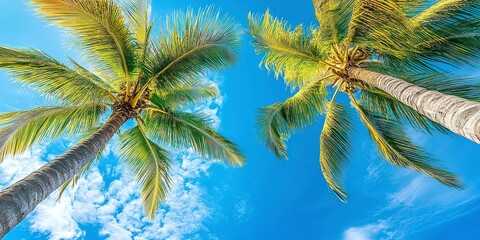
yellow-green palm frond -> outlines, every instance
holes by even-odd
[[[78,47],[84,51],[84,56],[96,63],[98,70],[103,70],[107,72],[116,74],[118,79],[124,81],[128,77],[130,72],[134,69],[135,63],[134,48],[131,39],[131,35],[126,27],[121,7],[114,0],[32,0],[31,5],[35,6],[37,12],[55,24],[70,31],[75,40],[75,47]]]
[[[433,160],[423,149],[415,145],[409,138],[403,129],[403,125],[376,114],[372,113],[362,106],[357,104],[351,95],[352,104],[359,114],[361,120],[366,126],[371,138],[375,143],[380,154],[390,163],[396,166],[406,167],[424,174],[434,179],[447,186],[458,188],[462,188],[462,183],[456,176],[449,172],[437,168],[430,165]]]
[[[477,18],[479,13],[479,5],[480,3],[476,0],[441,0],[443,1],[438,1],[417,15],[412,19],[416,24],[423,25],[430,25],[430,27],[434,27],[437,24],[447,24],[447,22],[454,23],[457,21],[465,21],[472,18]],[[438,25],[435,27],[439,27]]]
[[[393,0],[393,1],[397,6],[401,8],[404,13],[406,13],[409,18],[415,16],[419,13],[423,11],[431,5],[431,1],[427,0]]]
[[[212,122],[207,119],[207,117],[200,113],[190,113],[166,109],[162,109],[160,105],[157,109],[151,109],[144,115],[146,132],[150,138],[154,140],[175,148],[180,148],[191,147],[202,156],[223,161],[235,166],[243,166],[245,158],[236,144],[232,142],[214,130],[212,126]]]
[[[320,25],[320,36],[319,40],[323,42],[329,42],[335,44],[339,44],[347,36],[348,32],[348,26],[352,11],[352,8],[354,0],[313,0],[315,15]]]
[[[185,106],[189,104],[194,104],[206,100],[221,96],[218,87],[214,84],[210,82],[206,81],[202,79],[192,79],[188,81],[173,88],[165,89],[159,89],[157,92],[158,94],[153,95],[152,98],[157,98],[152,101],[157,102],[163,106],[167,106],[172,109],[179,107]]]
[[[344,106],[331,102],[328,107],[325,113],[325,120],[322,132],[320,138],[320,166],[327,183],[336,195],[342,202],[346,202],[346,198],[348,196],[343,189],[342,184],[343,180],[342,171],[348,161],[348,155],[351,151],[351,146],[350,139],[353,135],[353,128],[351,116]]]
[[[151,0],[122,0],[122,1],[126,15],[126,19],[127,25],[131,32],[134,36],[137,44],[144,44],[148,41],[152,25],[151,18]]]
[[[13,48],[0,47],[0,69],[6,69],[9,74],[13,76],[15,80],[53,99],[70,104],[83,104],[103,102],[108,102],[113,100],[112,88],[109,87],[99,79],[95,79],[88,71],[82,68],[80,69],[78,64],[74,64],[77,71],[72,70],[41,51],[35,50],[11,49]],[[88,92],[90,94],[79,94]]]
[[[478,43],[480,40],[480,20],[478,17],[480,14],[480,2],[475,0],[443,0],[434,4],[424,11],[415,16],[412,20],[417,29],[425,28],[433,33],[416,46],[419,56],[427,61],[433,61],[445,63],[455,66],[459,64],[468,64],[477,66],[480,59],[480,46]]]
[[[58,106],[38,107],[30,110],[4,113],[0,115],[0,160],[4,159],[7,155],[15,155],[20,154],[33,144],[38,143],[44,139],[57,139],[60,137],[71,137],[76,135],[91,128],[97,124],[105,109],[105,105],[83,105],[79,106]]]
[[[289,138],[291,131],[304,127],[311,123],[315,120],[316,116],[324,112],[326,103],[326,98],[328,94],[323,81],[327,81],[329,77],[327,77],[310,83],[302,88],[293,96],[282,103],[276,103],[267,107],[261,108],[258,123],[260,129],[260,133],[265,142],[265,145],[274,152],[277,158],[287,158],[286,147],[284,141]]]
[[[298,26],[292,30],[286,21],[272,17],[268,11],[262,15],[257,15],[250,13],[248,17],[249,25],[249,33],[256,39],[252,43],[257,54],[264,54],[261,64],[265,65],[266,69],[273,71],[276,77],[281,75],[285,79],[286,83],[294,88],[304,85],[313,78],[318,75],[320,71],[326,67],[324,60],[326,57],[325,55],[330,48],[330,45],[317,39],[314,42],[313,37],[310,33],[305,31],[302,25]]]
[[[183,82],[187,82],[192,78],[197,78],[213,70],[220,70],[233,64],[237,58],[236,50],[239,46],[239,28],[230,17],[223,15],[211,8],[200,9],[196,14],[191,9],[185,13],[177,12],[165,21],[165,26],[160,35],[154,40],[148,53],[144,69],[149,83],[154,82],[161,88],[173,87]]]
[[[380,53],[386,53],[400,58],[404,58],[410,55],[416,44],[422,41],[422,36],[427,33],[421,32],[414,32],[413,25],[401,8],[396,5],[394,1],[390,0],[370,0],[368,1],[355,1],[350,22],[347,42],[356,46],[366,49],[373,49]]]
[[[145,213],[151,220],[160,206],[160,203],[164,201],[167,195],[169,189],[170,181],[168,174],[170,163],[170,153],[158,145],[147,137],[143,125],[139,120],[136,127],[124,132],[120,136],[120,154],[121,156],[135,175],[141,187],[141,195],[143,202]]]

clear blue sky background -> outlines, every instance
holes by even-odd
[[[240,145],[248,158],[248,164],[243,168],[233,169],[219,164],[204,165],[207,170],[182,178],[183,194],[174,195],[189,197],[183,207],[176,207],[173,203],[162,208],[160,228],[174,227],[167,231],[170,235],[150,235],[158,238],[245,239],[480,239],[480,229],[478,224],[480,217],[480,146],[462,138],[439,135],[432,136],[411,132],[416,142],[425,147],[439,160],[439,164],[458,174],[467,186],[463,191],[452,190],[409,170],[391,167],[378,157],[366,131],[357,118],[355,125],[356,134],[353,154],[345,173],[347,190],[350,196],[347,204],[340,203],[328,188],[322,176],[318,163],[319,139],[323,118],[314,125],[294,134],[288,144],[289,161],[278,161],[264,147],[256,132],[255,125],[258,108],[286,99],[290,94],[281,80],[275,80],[273,76],[258,66],[261,57],[255,55],[250,44],[251,38],[246,33],[243,37],[239,64],[218,74],[224,101],[217,115],[221,118],[220,131]],[[15,47],[33,47],[42,50],[63,61],[67,55],[73,55],[58,28],[49,26],[40,19],[33,16],[32,9],[25,5],[25,1],[4,1],[0,2],[0,44]],[[282,17],[294,25],[316,23],[311,2],[307,0],[218,1],[154,0],[153,12],[158,21],[175,10],[185,10],[189,5],[195,9],[210,4],[219,7],[247,28],[246,18],[249,11],[263,13],[268,8],[273,15]],[[31,108],[49,103],[8,81],[9,77],[0,71],[0,112]],[[61,206],[72,209],[72,224],[78,233],[74,238],[94,239],[113,238],[113,233],[109,233],[105,224],[107,218],[83,218],[79,210],[87,208],[65,206],[74,202],[89,201],[72,194],[71,201]],[[118,198],[111,186],[119,177],[126,178],[117,165],[115,154],[109,153],[101,162],[89,181],[99,173],[103,174],[94,210]],[[29,217],[10,233],[5,239],[54,239],[60,237],[41,225],[38,218]],[[69,145],[69,141],[60,141],[23,158],[15,170],[27,168],[28,162],[46,160],[59,153]],[[118,225],[132,233],[124,239],[138,237],[142,232],[153,231],[147,227],[155,226],[143,220],[139,223],[140,215],[127,216],[132,226]],[[114,210],[109,221],[120,223],[128,209],[127,204]],[[63,221],[52,217],[56,214],[52,207],[46,210],[51,218],[42,221]],[[14,170],[0,165],[0,173],[9,176]],[[193,211],[180,211],[194,200],[197,204]],[[188,172],[190,162],[183,162],[179,168]],[[179,161],[192,156],[179,154]],[[135,195],[129,195],[127,201],[134,202]],[[88,192],[89,187],[77,191],[81,194]],[[3,188],[10,179],[3,178]],[[477,71],[467,70],[472,76]]]

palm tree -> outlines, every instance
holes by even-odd
[[[235,166],[241,166],[244,162],[244,157],[236,145],[215,131],[208,117],[200,112],[188,111],[194,103],[219,96],[218,88],[200,78],[211,71],[222,69],[234,63],[239,40],[238,28],[231,18],[222,15],[210,8],[201,9],[195,14],[190,10],[185,13],[178,12],[166,20],[158,35],[153,35],[149,0],[125,0],[123,6],[112,0],[32,0],[32,4],[38,13],[53,23],[68,30],[73,37],[75,46],[81,50],[82,56],[91,67],[91,71],[72,60],[69,67],[40,51],[0,47],[0,67],[6,70],[17,81],[58,102],[57,106],[38,107],[30,110],[5,113],[0,115],[0,158],[21,153],[34,144],[46,139],[70,138],[84,134],[88,136],[66,152],[23,179],[0,192],[0,239],[23,219],[44,199],[60,186],[63,191],[68,184],[76,181],[81,174],[85,172],[115,133],[119,133],[119,149],[122,160],[134,173],[141,187],[141,195],[146,213],[151,219],[167,194],[170,183],[168,172],[172,156],[168,149],[192,148],[205,157],[221,160]],[[130,119],[129,128],[123,131],[119,128]],[[106,114],[110,114],[107,120],[99,125]]]
[[[285,142],[293,131],[312,123],[320,113],[326,116],[320,140],[320,164],[322,172],[329,186],[343,202],[347,196],[342,185],[342,169],[348,161],[348,154],[354,147],[351,142],[354,129],[350,110],[335,100],[339,93],[345,93],[367,129],[380,154],[391,164],[412,169],[431,177],[448,186],[460,188],[462,184],[453,174],[430,165],[432,159],[424,150],[413,143],[406,132],[407,124],[418,130],[430,133],[437,130],[446,133],[455,132],[480,144],[480,87],[467,78],[455,78],[444,69],[459,65],[476,65],[480,57],[480,0],[444,0],[433,4],[428,1],[370,0],[313,0],[316,17],[320,26],[305,29],[301,24],[293,29],[284,20],[272,17],[268,11],[263,15],[249,14],[249,30],[254,39],[253,44],[257,54],[264,54],[262,62],[268,70],[274,71],[276,77],[281,75],[295,94],[285,101],[261,109],[259,124],[266,145],[280,158],[287,158]],[[327,85],[337,89],[329,99]]]

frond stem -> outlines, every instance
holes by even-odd
[[[181,55],[181,56],[170,63],[158,73],[149,79],[141,89],[135,96],[130,103],[132,107],[136,107],[137,104],[139,100],[148,87],[151,82],[155,80],[160,76],[173,65],[182,60],[194,52],[210,46],[219,45],[217,44],[206,44],[199,47],[196,47]]]

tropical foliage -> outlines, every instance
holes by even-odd
[[[135,175],[139,183],[146,214],[151,218],[167,195],[171,181],[168,173],[174,157],[172,151],[190,148],[207,158],[221,160],[236,167],[244,164],[244,158],[238,147],[215,130],[210,117],[200,112],[190,112],[191,106],[219,96],[218,88],[203,79],[205,75],[231,65],[235,62],[239,38],[239,29],[232,19],[219,13],[210,7],[197,11],[177,12],[165,19],[163,27],[153,31],[150,0],[124,0],[119,3],[112,0],[34,0],[30,3],[42,17],[66,30],[74,46],[80,50],[83,66],[73,59],[67,66],[41,51],[0,47],[0,68],[5,69],[18,82],[57,102],[56,106],[39,107],[29,110],[4,113],[0,115],[0,159],[21,153],[31,146],[42,141],[63,138],[77,138],[92,135],[111,112],[126,111],[133,122],[119,132],[119,155]],[[94,161],[94,159],[61,187],[61,192],[71,183],[75,183]]]
[[[249,14],[249,32],[254,38],[252,43],[257,53],[263,55],[262,64],[277,77],[281,76],[295,94],[285,101],[261,109],[259,124],[266,145],[280,158],[287,158],[285,141],[289,138],[292,132],[316,121],[320,114],[325,115],[324,127],[320,137],[320,163],[323,174],[329,186],[343,202],[347,196],[342,185],[342,171],[349,158],[348,154],[354,147],[352,140],[354,130],[351,109],[342,105],[336,97],[342,92],[349,97],[351,104],[368,131],[381,156],[395,166],[407,167],[427,175],[448,186],[460,188],[462,183],[452,174],[432,166],[433,158],[410,139],[407,133],[409,127],[428,133],[440,132],[451,133],[447,129],[429,119],[385,92],[363,81],[350,76],[349,71],[351,67],[361,68],[400,78],[424,88],[479,102],[480,86],[469,78],[456,78],[444,69],[451,69],[456,66],[468,64],[477,66],[480,59],[480,1],[473,0],[415,1],[375,0],[362,1],[350,0],[313,0],[318,26],[307,27],[300,25],[293,28],[284,20],[271,16],[268,10],[264,15]],[[333,96],[328,94],[328,88],[335,88]],[[447,64],[451,67],[441,68]]]

